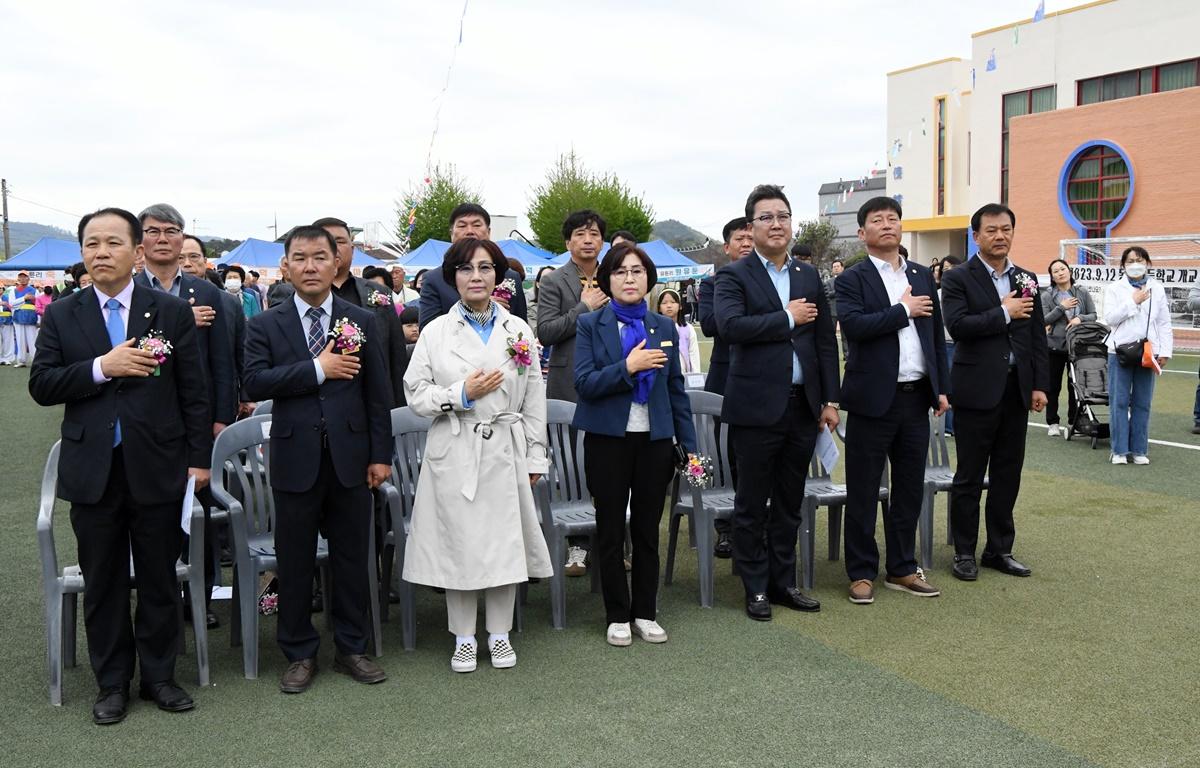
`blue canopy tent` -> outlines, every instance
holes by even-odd
[[[712,264],[701,264],[687,257],[672,247],[665,240],[653,240],[638,244],[645,251],[655,265],[658,276],[658,282],[671,282],[703,277],[712,273],[714,268]],[[598,258],[602,259],[609,249],[610,245],[604,244]],[[569,253],[559,254],[560,264],[569,260]]]
[[[547,266],[557,267],[562,265],[566,260],[557,255],[531,245],[525,241],[513,239],[497,240],[497,243],[506,257],[516,259],[522,263],[526,272],[525,278],[529,280],[535,279],[537,272]]]
[[[0,262],[0,271],[6,272],[63,270],[80,261],[81,257],[80,247],[77,242],[46,237],[42,237],[35,243],[7,261]]]
[[[237,264],[243,267],[260,268],[277,268],[284,253],[284,243],[249,238],[218,260],[217,264]],[[376,259],[356,248],[353,253],[352,267],[382,266],[386,263]]]
[[[445,252],[449,249],[451,243],[444,241],[429,239],[407,254],[398,263],[405,268],[406,273],[415,274],[418,269],[427,269],[441,266]]]

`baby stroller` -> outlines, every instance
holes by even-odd
[[[1110,328],[1099,322],[1083,322],[1067,328],[1066,341],[1069,361],[1068,380],[1077,401],[1076,416],[1067,428],[1066,439],[1070,440],[1076,434],[1091,437],[1091,448],[1096,449],[1100,439],[1109,439],[1109,424],[1097,417],[1094,406],[1108,406],[1109,398],[1107,385],[1108,352],[1105,344]]]

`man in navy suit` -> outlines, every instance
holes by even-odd
[[[955,419],[957,463],[950,499],[951,527],[955,549],[953,576],[972,582],[979,577],[975,556],[979,524],[979,507],[985,473],[990,477],[985,511],[987,536],[979,564],[1015,576],[1029,576],[1032,570],[1011,556],[1015,535],[1013,512],[1020,486],[1029,410],[1040,412],[1047,403],[1048,373],[1048,343],[1035,274],[1011,264],[1009,256],[1015,229],[1015,214],[1006,206],[988,203],[972,215],[971,230],[980,251],[963,266],[943,273],[942,292],[946,327],[955,341],[951,388]]]
[[[925,460],[929,437],[928,410],[933,407],[939,415],[948,408],[946,359],[940,307],[931,271],[900,256],[902,209],[897,200],[883,196],[870,199],[858,210],[859,237],[866,247],[869,257],[841,273],[835,284],[840,322],[848,351],[841,392],[841,407],[849,413],[846,430],[846,472],[845,563],[850,582],[850,601],[857,604],[872,604],[880,560],[874,533],[879,483],[886,461],[891,460],[890,505],[884,519],[887,552],[886,587],[926,598],[940,594],[927,580],[915,560],[915,537],[923,493]]]
[[[715,275],[704,279],[699,283],[697,312],[702,332],[712,340],[713,344],[704,389],[709,392],[724,395],[729,369],[729,344],[719,334],[714,308]],[[726,223],[723,229],[724,251],[731,263],[750,254],[754,247],[749,222],[743,215]],[[731,524],[728,519],[717,519],[714,526],[717,533],[717,540],[714,545],[714,556],[725,559],[732,557]],[[728,459],[730,465],[732,477],[736,486],[736,455],[730,442]],[[714,429],[719,440],[720,422],[718,418]]]
[[[435,318],[447,313],[461,298],[455,286],[446,284],[439,269],[431,269],[425,274],[420,293],[419,308],[419,327],[423,328]],[[475,203],[463,203],[456,207],[450,214],[450,243],[466,237],[490,241],[490,214],[481,206]],[[523,320],[528,320],[527,304],[522,287],[525,276],[510,268],[502,279],[512,279],[517,286],[510,303],[501,298],[493,296],[495,301]]]
[[[244,387],[250,400],[273,399],[270,456],[272,489],[276,503],[275,536],[280,591],[277,638],[289,665],[279,685],[285,694],[307,691],[316,673],[319,638],[310,617],[318,529],[328,538],[333,579],[334,669],[366,684],[382,682],[387,675],[366,653],[368,630],[368,544],[372,515],[371,491],[389,476],[392,452],[389,381],[384,340],[375,314],[335,297],[331,289],[336,270],[336,242],[326,229],[310,226],[293,229],[285,242],[285,257],[296,292],[294,297],[251,319],[247,326]],[[353,323],[363,335],[359,345],[343,348],[331,334],[342,323]]]
[[[94,285],[47,306],[29,381],[30,395],[41,405],[64,405],[57,496],[71,503],[71,522],[78,541],[79,562],[85,582],[84,609],[89,654],[100,691],[92,711],[96,724],[113,724],[125,718],[135,661],[140,662],[140,696],[171,712],[193,709],[193,700],[174,680],[175,659],[182,629],[176,616],[180,597],[174,566],[180,550],[180,513],[188,476],[195,476],[197,489],[209,483],[212,442],[212,421],[192,310],[182,300],[135,284],[131,276],[136,255],[141,252],[142,227],[129,211],[109,207],[81,218],[78,232],[83,258]],[[161,362],[139,344],[151,335],[171,343],[171,350]],[[129,564],[132,556],[138,603],[131,628]]]
[[[716,276],[715,301],[718,330],[730,345],[730,366],[721,418],[730,425],[730,437],[736,447],[738,475],[733,522],[733,555],[746,591],[746,611],[753,620],[771,620],[771,602],[804,611],[818,611],[821,605],[795,587],[795,549],[807,471],[820,427],[836,428],[839,379],[836,338],[819,274],[812,266],[788,260],[788,247],[792,238],[790,204],[779,186],[761,184],[752,191],[746,203],[755,249],[751,255],[723,268]],[[767,500],[772,500],[768,519]]]

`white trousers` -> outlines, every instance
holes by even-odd
[[[486,624],[487,631],[492,634],[503,634],[512,630],[517,589],[517,584],[510,584],[481,590],[466,591],[446,589],[446,599],[449,632],[461,636],[475,635],[479,592],[484,593]]]
[[[15,337],[14,326],[11,324],[0,325],[0,363],[4,363],[11,364],[15,359]]]
[[[36,338],[39,329],[37,325],[31,325],[13,324],[16,341],[16,362],[31,366],[33,360],[36,346]]]

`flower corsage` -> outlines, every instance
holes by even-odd
[[[506,278],[496,286],[493,291],[492,296],[500,299],[507,303],[511,302],[516,290],[516,285],[513,279]]]
[[[703,488],[709,487],[713,481],[713,464],[710,458],[701,454],[691,454],[682,469],[682,473],[692,487]]]
[[[347,318],[341,318],[332,328],[330,334],[334,342],[334,349],[340,354],[344,355],[357,353],[365,342],[365,335],[359,326]]]
[[[368,293],[367,301],[371,307],[393,306],[392,297],[383,291],[373,291]]]
[[[162,331],[156,330],[151,330],[138,341],[137,348],[153,355],[158,365],[155,368],[153,376],[161,376],[161,365],[166,361],[173,351],[173,344],[166,339]]]
[[[1036,295],[1038,290],[1038,286],[1036,280],[1026,273],[1022,272],[1014,272],[1013,279],[1013,284],[1019,291],[1020,298],[1030,298]]]
[[[523,332],[519,332],[517,338],[508,337],[507,342],[507,353],[516,366],[519,375],[523,375],[528,367],[532,366],[533,356],[533,348],[531,342],[523,337]]]

